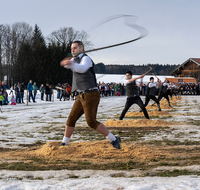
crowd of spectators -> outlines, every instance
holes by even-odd
[[[30,103],[32,99],[32,102],[36,103],[36,96],[39,90],[41,95],[41,100],[44,100],[44,93],[46,96],[46,101],[52,101],[52,97],[53,91],[52,86],[47,83],[45,86],[42,83],[39,89],[35,81],[32,85],[32,81],[31,79],[26,87],[24,84],[24,82],[16,82],[13,87],[12,85],[10,88],[10,90],[9,94],[8,93],[9,88],[5,81],[0,82],[0,96],[2,95],[1,99],[0,104],[4,105],[8,105],[9,103],[13,105],[24,103],[24,98],[25,90],[29,91],[28,92],[28,100]],[[11,95],[10,102],[8,99],[8,94]]]
[[[172,83],[170,82],[169,89],[173,92],[177,92],[173,94],[186,95],[200,95],[200,83]],[[109,83],[99,82],[98,87],[100,91],[101,97],[108,96],[122,96],[126,95],[126,92],[124,84],[118,83]],[[147,85],[148,84],[143,84],[142,86],[138,88],[139,94],[139,95],[144,96],[146,95]],[[156,91],[156,95],[158,95],[159,91],[159,87]]]
[[[179,88],[180,90],[180,94],[183,95],[200,95],[200,84],[196,83],[184,83],[182,84],[181,84]]]
[[[42,102],[44,99],[44,94],[45,96],[45,100],[48,101],[52,101],[52,99],[53,91],[52,86],[47,83],[45,84],[47,85],[41,84],[39,88],[38,87],[35,81],[33,84],[31,79],[26,87],[23,82],[19,82],[15,83],[15,85],[10,87],[10,90],[9,95],[11,95],[11,97],[9,101],[8,98],[8,92],[9,88],[5,81],[0,82],[0,105],[5,105],[9,104],[9,103],[13,105],[17,104],[24,103],[24,92],[27,88],[28,94],[28,101],[36,103],[36,96],[39,90],[41,97]],[[126,92],[124,84],[120,83],[109,83],[99,82],[98,85],[101,97],[114,96],[125,96]],[[186,95],[200,95],[200,83],[174,83],[170,84],[170,90],[175,92],[177,92],[173,94]],[[73,101],[75,96],[71,91],[71,86],[67,83],[60,84],[59,82],[56,87],[57,93],[57,98],[61,101],[70,100],[70,97]],[[140,96],[146,96],[147,84],[143,84],[142,87],[138,88]],[[159,92],[159,87],[156,92],[157,96]]]
[[[71,86],[67,83],[62,83],[64,84],[58,83],[57,88],[57,100],[58,98],[61,102],[62,98],[64,102],[65,100],[69,101],[70,100],[70,96],[71,96],[73,100],[73,94],[71,94]]]

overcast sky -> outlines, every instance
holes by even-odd
[[[76,0],[74,1],[64,0],[0,0],[0,24],[10,24],[23,21],[34,27],[37,24],[46,38],[50,33],[63,27],[72,27],[76,30],[83,30],[88,31],[88,29],[99,21],[109,16],[123,14],[130,15],[134,15],[138,17],[137,24],[147,29],[149,33],[145,38],[126,45],[91,53],[89,54],[95,63],[103,62],[105,64],[145,64],[149,63],[170,64],[181,64],[189,58],[200,58],[200,0],[97,0]],[[89,33],[95,48],[122,42],[138,37],[139,33],[124,24],[123,19],[116,19],[105,24],[101,27]]]

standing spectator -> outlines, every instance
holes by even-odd
[[[20,95],[21,95],[19,82],[17,84],[16,83],[14,88],[16,99],[16,103],[21,103],[21,99]]]
[[[27,86],[28,94],[29,92],[28,101],[31,102],[30,99],[31,97],[34,103],[35,101],[35,100],[32,93],[33,90],[32,85],[32,80],[30,80]]]
[[[196,94],[199,95],[199,86],[196,82],[195,86],[196,88]]]
[[[50,100],[49,99],[49,97],[50,91],[49,84],[47,83],[45,87],[45,88],[46,101]]]
[[[121,96],[124,96],[124,84],[121,84]]]
[[[2,85],[4,89],[4,90],[8,89],[8,86],[5,81],[2,81]]]
[[[118,89],[118,85],[116,83],[114,86],[114,95],[117,96]]]
[[[6,90],[4,88],[3,95],[4,99],[2,103],[4,104],[2,105],[8,105],[9,103],[8,98],[8,94]]]
[[[119,83],[118,86],[118,91],[120,94],[121,96],[121,83]]]
[[[112,89],[111,94],[113,97],[114,93],[114,85],[112,85],[111,87]]]
[[[49,101],[51,101],[52,95],[53,93],[51,85],[49,85]]]
[[[44,86],[45,85],[41,84],[40,89],[41,96],[41,100],[44,100],[44,93],[45,91]]]
[[[21,96],[21,103],[24,103],[24,92],[25,88],[24,83],[23,81],[20,86]]]
[[[142,89],[142,96],[145,96],[146,94],[146,86],[147,85],[143,84]]]
[[[68,100],[69,101],[71,93],[71,87],[67,82],[66,87],[66,100]]]
[[[13,96],[13,86],[11,86],[9,95],[12,93]]]
[[[110,87],[111,89],[109,82],[107,85],[107,95],[110,96],[111,92]]]
[[[34,101],[36,98],[36,96],[38,88],[36,85],[36,83],[35,81],[33,87],[32,85],[34,96]]]
[[[100,91],[101,97],[104,97],[105,93],[105,85],[103,81],[100,87]]]
[[[104,93],[106,97],[108,93],[108,86],[106,85],[104,85]]]
[[[61,90],[61,91],[60,102],[63,97],[64,102],[66,99],[66,85],[64,84],[62,84],[62,89],[64,90]]]
[[[59,99],[61,95],[61,89],[57,89],[57,99]],[[57,86],[61,88],[61,86],[62,88],[61,83],[60,84],[59,82]]]
[[[2,92],[1,90],[0,93],[0,106],[2,106],[2,102],[4,99]],[[1,113],[2,113],[2,109],[0,108]]]

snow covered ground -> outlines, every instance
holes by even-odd
[[[66,189],[73,190],[200,190],[200,178],[195,176],[184,176],[163,178],[159,177],[142,177],[126,178],[122,177],[114,178],[110,176],[108,171],[101,172],[97,172],[96,174],[89,178],[81,179],[63,179],[63,175],[65,175],[65,171],[54,172],[48,171],[49,175],[57,173],[59,177],[55,178],[51,178],[43,180],[37,180],[23,179],[22,181],[15,178],[11,178],[4,180],[0,180],[0,189],[11,190],[34,190],[38,189],[43,190],[62,190]],[[42,177],[44,172],[39,172]],[[12,173],[9,174],[12,175]],[[86,171],[81,171],[84,172]]]
[[[200,176],[184,176],[163,178],[159,177],[131,177],[131,172],[138,172],[136,171],[131,171],[130,173],[127,171],[95,171],[91,170],[73,171],[64,170],[60,171],[14,171],[0,170],[0,190],[33,190],[40,189],[45,190],[64,189],[77,190],[81,189],[88,190],[98,189],[101,190],[105,189],[118,190],[172,190],[200,190]],[[64,127],[68,115],[74,102],[72,101],[60,101],[56,99],[56,93],[55,96],[54,102],[40,101],[40,94],[38,94],[36,99],[37,103],[29,103],[29,105],[23,104],[2,106],[3,113],[0,113],[0,147],[9,148],[23,148],[22,144],[31,144],[40,141],[48,141],[56,135],[62,139],[62,134],[56,134],[56,130],[48,131],[48,127],[57,126]],[[181,111],[178,110],[180,107],[177,108],[177,112],[192,114],[188,116],[176,116],[166,119],[169,121],[174,119],[183,122],[183,126],[176,126],[176,130],[167,137],[170,139],[181,138],[200,140],[200,135],[199,126],[189,125],[184,125],[184,122],[190,120],[200,120],[200,115],[191,116],[199,112],[200,99],[199,96],[184,96],[179,104],[182,104]],[[110,118],[115,117],[121,113],[125,103],[126,97],[107,97],[101,99],[98,112],[98,119],[103,122]],[[167,136],[161,133],[154,136],[147,135],[144,140],[155,139],[159,140]],[[86,125],[84,116],[79,119],[78,125]],[[177,137],[177,134],[183,131],[188,135],[185,137]],[[125,173],[124,177],[113,177],[115,173]],[[135,104],[130,111],[138,111],[139,109]],[[78,178],[69,178],[70,175],[79,176]]]

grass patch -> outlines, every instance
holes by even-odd
[[[160,117],[160,119],[169,119],[173,117],[171,116],[164,116]]]
[[[127,116],[124,118],[133,119],[144,119],[146,117],[144,116]],[[161,117],[157,116],[149,116],[151,120],[152,119],[157,119]]]
[[[35,137],[34,136],[34,135],[28,132],[22,132],[21,134],[26,137],[31,138]]]
[[[75,175],[70,175],[69,178],[79,178],[79,176]]]
[[[62,140],[62,136],[60,135],[61,136],[48,137],[48,140]]]
[[[7,119],[7,117],[0,117],[0,119],[5,120],[3,119]]]
[[[189,119],[188,125],[189,124],[200,126],[200,120]]]
[[[39,140],[34,143],[32,144],[19,144],[19,146],[26,147],[34,147],[40,145],[44,145],[46,142]]]
[[[165,171],[153,174],[149,174],[148,176],[152,176],[167,177],[176,177],[182,175],[198,175],[198,176],[200,175],[200,171],[189,171],[185,169],[183,170],[176,170],[178,169],[171,171]]]
[[[56,118],[67,118],[67,116],[64,116],[60,114],[58,115],[53,117]]]
[[[190,131],[189,134],[198,134],[198,131]]]
[[[61,170],[65,169],[70,170],[84,170],[88,169],[97,170],[130,170],[138,168],[144,168],[148,165],[144,163],[135,162],[130,160],[131,161],[125,162],[121,162],[105,163],[95,164],[87,162],[81,161],[74,162],[72,161],[68,161],[65,163],[62,162],[64,161],[48,161],[41,159],[31,158],[31,160],[33,160],[38,163],[13,162],[7,163],[4,163],[6,162],[0,164],[0,169],[13,170],[18,171],[16,170],[29,171],[33,171],[42,170],[40,171],[49,170]]]
[[[110,176],[116,178],[119,177],[125,177],[124,173],[117,173],[119,174],[114,174]]]
[[[108,127],[111,132],[115,135],[120,136],[123,140],[124,141],[134,141],[141,140],[141,138],[147,136],[145,135],[150,135],[150,134],[159,132],[161,129],[162,131],[169,128],[165,127],[166,128],[161,127],[145,127],[136,128],[128,127],[130,128],[117,127],[119,128]],[[77,135],[79,139],[79,141],[81,136],[81,140],[105,140],[105,137],[96,131],[88,127],[77,127],[74,132],[74,136],[73,139],[76,140],[76,135]]]
[[[37,177],[35,178],[33,179],[35,180],[44,180],[43,177]]]
[[[3,127],[7,127],[11,125],[9,124],[5,124],[7,125],[3,125]]]
[[[159,146],[163,145],[163,143],[164,143],[169,146],[185,145],[187,146],[188,145],[200,145],[200,141],[191,141],[187,140],[182,142],[177,140],[173,140],[165,139],[163,140],[156,140],[145,142],[140,143],[143,144],[147,144]]]

